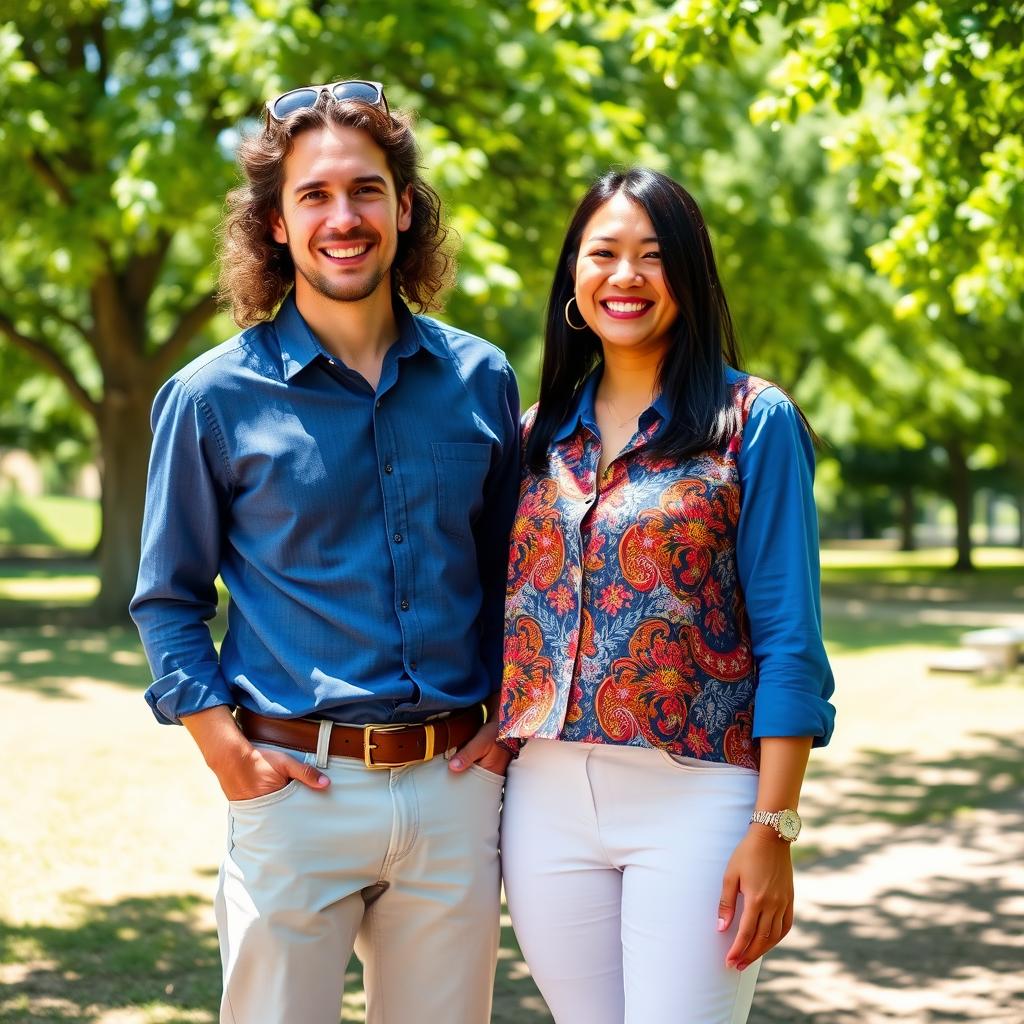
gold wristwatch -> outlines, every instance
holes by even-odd
[[[801,830],[802,822],[798,813],[791,809],[784,809],[776,812],[761,810],[754,810],[750,819],[750,823],[757,823],[771,827],[782,840],[792,844],[797,838]]]

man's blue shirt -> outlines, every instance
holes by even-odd
[[[399,338],[385,355],[377,390],[322,349],[289,296],[272,322],[250,328],[192,362],[163,386],[154,403],[152,449],[138,586],[131,605],[155,678],[145,697],[163,723],[216,705],[240,705],[269,716],[314,716],[349,722],[409,720],[481,701],[499,687],[507,541],[518,491],[518,394],[512,370],[498,348],[436,321],[398,310]],[[227,630],[218,658],[206,623],[216,612],[218,573],[231,594]]]

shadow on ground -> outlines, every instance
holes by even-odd
[[[1014,736],[983,733],[974,735],[980,749],[935,759],[918,757],[906,751],[898,752],[866,749],[859,752],[854,760],[838,765],[812,760],[807,776],[817,794],[827,794],[827,799],[812,796],[810,814],[817,828],[835,823],[854,824],[872,821],[901,826],[945,820],[971,809],[1013,806],[1024,789],[1024,740]]]
[[[16,541],[20,545],[56,547],[58,540],[44,522],[29,506],[16,499],[8,499],[0,503],[0,544],[11,545]]]
[[[149,685],[151,677],[137,632],[132,627],[119,627],[103,630],[75,629],[50,625],[37,628],[11,628],[0,631],[0,685],[30,690],[43,696],[65,699],[75,699],[69,684],[83,679],[141,689]]]
[[[215,1024],[220,995],[220,965],[216,933],[203,923],[208,911],[204,897],[187,895],[124,899],[112,905],[80,903],[77,922],[66,927],[43,925],[16,926],[0,921],[0,1020],[7,1022],[98,1022],[137,1010],[131,1019],[153,1019],[165,1024]],[[526,968],[510,927],[502,928],[492,1021],[507,1024],[551,1020]],[[363,1020],[362,967],[354,956],[346,972],[342,1021]]]
[[[214,1021],[219,992],[219,956],[215,934],[198,923],[203,903],[200,897],[188,895],[125,899],[112,905],[80,905],[78,922],[66,927],[0,924],[0,979],[7,983],[0,987],[0,1020],[12,1023],[26,1021],[98,1021],[115,1011],[136,1007],[161,1007],[159,1019],[167,1024],[194,1024],[198,1021]]]
[[[834,656],[887,647],[924,646],[939,648],[956,647],[969,627],[935,624],[911,621],[899,624],[897,628],[889,618],[858,618],[830,615],[825,618],[825,639],[830,655]]]
[[[822,595],[878,602],[892,601],[902,603],[925,602],[930,604],[992,602],[1018,604],[1024,597],[1024,568],[1020,565],[987,565],[972,572],[965,573],[923,565],[912,565],[886,568],[875,565],[827,566],[822,569]]]
[[[749,1024],[874,1024],[881,1021],[1018,1023],[1024,999],[1024,975],[1021,971],[1024,908],[1024,742],[1002,736],[976,736],[983,749],[940,760],[864,751],[858,760],[839,771],[813,770],[808,800],[801,805],[814,829],[839,838],[826,853],[801,859],[798,875],[798,925],[791,938],[767,958]],[[800,891],[808,892],[810,904],[800,908]]]
[[[861,908],[828,907],[829,919],[806,922],[801,927],[814,948],[797,958],[783,946],[767,960],[749,1024],[861,1024],[884,1021],[945,1022],[1008,1022],[1021,1020],[1013,1015],[1024,997],[1020,944],[1011,937],[1024,929],[1024,913],[1006,913],[1007,904],[1020,906],[1024,891],[1017,886],[981,885],[969,881],[938,877],[928,895],[890,888]],[[833,1005],[823,1012],[801,1007],[801,996],[809,991],[808,981],[815,978],[838,993],[845,989],[851,998],[847,1007]],[[983,997],[959,999],[954,991],[966,983]],[[864,1005],[864,989],[873,989],[873,1007]],[[990,987],[982,978],[998,976]]]

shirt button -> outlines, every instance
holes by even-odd
[[[403,537],[401,533],[394,533],[394,540],[396,544],[402,543]]]
[[[389,463],[384,465],[384,472],[387,474],[391,474],[393,471],[393,466]]]
[[[400,602],[400,608],[403,612],[409,610],[410,605],[408,600],[404,599]]]
[[[418,665],[416,661],[412,661],[409,666],[412,671],[416,671],[418,667]]]
[[[381,399],[377,399],[375,403],[375,409],[380,409],[382,404],[382,400]]]

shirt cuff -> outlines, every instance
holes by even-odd
[[[162,724],[179,724],[182,717],[217,706],[227,705],[234,708],[235,702],[230,689],[218,665],[198,666],[192,671],[176,670],[156,680],[146,691],[145,698],[158,722]]]
[[[755,698],[753,728],[753,737],[811,736],[815,747],[827,745],[833,731],[835,710],[826,698],[811,692],[804,686],[797,684],[772,686],[770,692],[763,692],[760,683]]]

